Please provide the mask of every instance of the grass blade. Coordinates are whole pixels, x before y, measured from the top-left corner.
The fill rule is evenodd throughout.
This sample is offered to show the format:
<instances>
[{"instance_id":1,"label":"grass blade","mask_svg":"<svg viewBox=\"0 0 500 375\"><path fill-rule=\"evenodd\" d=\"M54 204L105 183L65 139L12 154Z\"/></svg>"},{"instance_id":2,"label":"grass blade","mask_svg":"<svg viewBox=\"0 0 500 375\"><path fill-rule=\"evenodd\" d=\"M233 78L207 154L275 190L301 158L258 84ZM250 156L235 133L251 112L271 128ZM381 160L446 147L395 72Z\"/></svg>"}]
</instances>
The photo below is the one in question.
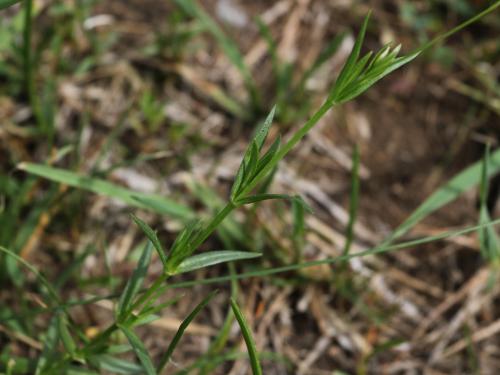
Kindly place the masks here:
<instances>
[{"instance_id":1,"label":"grass blade","mask_svg":"<svg viewBox=\"0 0 500 375\"><path fill-rule=\"evenodd\" d=\"M393 233L381 246L385 246L406 233L419 222L432 213L456 199L465 192L478 184L481 180L482 161L479 161L464 170L454 177L447 183L437 190L418 207ZM489 179L500 171L500 150L496 150L490 157L487 164L487 171L486 175Z\"/></svg>"},{"instance_id":2,"label":"grass blade","mask_svg":"<svg viewBox=\"0 0 500 375\"><path fill-rule=\"evenodd\" d=\"M206 252L192 256L182 261L176 269L174 274L186 273L198 269L218 264L227 262L260 257L263 254L241 251L224 250L220 251L216 251Z\"/></svg>"},{"instance_id":3,"label":"grass blade","mask_svg":"<svg viewBox=\"0 0 500 375\"><path fill-rule=\"evenodd\" d=\"M487 261L494 262L498 261L500 249L499 246L500 243L494 227L487 226L479 230L479 239L480 249L483 256ZM480 207L479 224L486 224L492 221L491 220L487 204L488 196L488 167L490 156L489 146L487 146L483 160L481 173L480 194Z\"/></svg>"},{"instance_id":4,"label":"grass blade","mask_svg":"<svg viewBox=\"0 0 500 375\"><path fill-rule=\"evenodd\" d=\"M37 361L36 369L34 373L37 375L43 374L46 369L51 363L55 362L57 354L57 349L59 338L59 332L56 317L53 317L51 321L45 334L44 341L43 350Z\"/></svg>"},{"instance_id":5,"label":"grass blade","mask_svg":"<svg viewBox=\"0 0 500 375\"><path fill-rule=\"evenodd\" d=\"M70 333L68 328L68 324L66 316L62 312L58 312L57 317L57 323L59 336L67 352L74 358L77 350L77 346Z\"/></svg>"},{"instance_id":6,"label":"grass blade","mask_svg":"<svg viewBox=\"0 0 500 375\"><path fill-rule=\"evenodd\" d=\"M211 293L197 305L194 309L184 320L181 324L165 353L161 359L157 371L159 375L170 359L175 349L183 335L186 329L189 325L199 313L210 301L214 297L217 292L217 289Z\"/></svg>"},{"instance_id":7,"label":"grass blade","mask_svg":"<svg viewBox=\"0 0 500 375\"><path fill-rule=\"evenodd\" d=\"M48 280L33 266L28 262L10 250L0 245L0 252L4 252L7 255L11 257L31 271L40 281L47 290L48 296L54 301L57 306L60 306L62 303L56 291L52 286Z\"/></svg>"},{"instance_id":8,"label":"grass blade","mask_svg":"<svg viewBox=\"0 0 500 375\"><path fill-rule=\"evenodd\" d=\"M127 338L135 353L139 359L147 375L157 375L151 358L144 345L137 335L131 330L126 326L118 324L118 326Z\"/></svg>"},{"instance_id":9,"label":"grass blade","mask_svg":"<svg viewBox=\"0 0 500 375\"><path fill-rule=\"evenodd\" d=\"M159 239L158 238L155 231L148 225L143 221L136 216L132 214L132 218L134 221L141 229L146 235L153 245L157 252L165 269L167 262L167 257Z\"/></svg>"},{"instance_id":10,"label":"grass blade","mask_svg":"<svg viewBox=\"0 0 500 375\"><path fill-rule=\"evenodd\" d=\"M18 168L31 174L53 181L74 187L90 191L94 193L106 196L120 200L132 206L138 207L162 214L185 220L190 220L193 216L192 211L187 207L170 200L159 195L139 193L113 184L104 180L80 175L70 171L41 164L25 163L18 164Z\"/></svg>"},{"instance_id":11,"label":"grass blade","mask_svg":"<svg viewBox=\"0 0 500 375\"><path fill-rule=\"evenodd\" d=\"M349 219L348 224L346 230L346 241L343 252L343 256L349 254L350 248L353 241L354 231L354 225L356 221L357 215L359 192L360 188L359 177L359 168L360 160L359 149L358 145L356 145L353 153L352 164L351 191L349 205Z\"/></svg>"},{"instance_id":12,"label":"grass blade","mask_svg":"<svg viewBox=\"0 0 500 375\"><path fill-rule=\"evenodd\" d=\"M108 354L102 354L89 357L90 360L98 365L99 369L115 374L133 375L137 375L143 373L143 368L135 363L131 362L112 356Z\"/></svg>"},{"instance_id":13,"label":"grass blade","mask_svg":"<svg viewBox=\"0 0 500 375\"><path fill-rule=\"evenodd\" d=\"M128 313L130 304L141 288L143 282L147 272L151 258L152 250L152 244L149 240L145 247L138 264L131 277L128 281L118 303L117 310L118 317L117 320L121 321L126 318Z\"/></svg>"},{"instance_id":14,"label":"grass blade","mask_svg":"<svg viewBox=\"0 0 500 375\"><path fill-rule=\"evenodd\" d=\"M231 297L230 301L233 312L238 322L240 327L246 344L249 357L252 369L252 373L255 375L262 375L262 370L260 365L259 358L255 343L251 333L251 331L242 313L235 300Z\"/></svg>"}]
</instances>

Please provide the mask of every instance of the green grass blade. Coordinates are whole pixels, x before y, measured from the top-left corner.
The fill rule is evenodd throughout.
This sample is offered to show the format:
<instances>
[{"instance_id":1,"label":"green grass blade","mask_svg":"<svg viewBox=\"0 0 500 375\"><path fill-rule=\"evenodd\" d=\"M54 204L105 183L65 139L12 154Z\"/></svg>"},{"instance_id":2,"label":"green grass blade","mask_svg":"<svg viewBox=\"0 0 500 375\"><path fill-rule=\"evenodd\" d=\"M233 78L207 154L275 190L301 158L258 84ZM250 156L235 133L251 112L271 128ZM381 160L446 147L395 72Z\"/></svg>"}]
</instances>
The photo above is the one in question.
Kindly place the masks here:
<instances>
[{"instance_id":1,"label":"green grass blade","mask_svg":"<svg viewBox=\"0 0 500 375\"><path fill-rule=\"evenodd\" d=\"M57 317L57 324L58 328L59 336L60 337L64 347L69 354L74 357L77 350L77 346L70 333L68 327L68 323L67 318L62 312L58 312Z\"/></svg>"},{"instance_id":2,"label":"green grass blade","mask_svg":"<svg viewBox=\"0 0 500 375\"><path fill-rule=\"evenodd\" d=\"M171 342L165 353L162 357L158 366L157 374L160 374L167 363L170 359L175 349L183 335L185 331L189 325L199 313L211 300L217 292L217 290L212 292L198 304L190 314L184 319Z\"/></svg>"},{"instance_id":3,"label":"green grass blade","mask_svg":"<svg viewBox=\"0 0 500 375\"><path fill-rule=\"evenodd\" d=\"M187 207L163 197L159 195L139 193L113 184L104 180L80 175L67 170L56 168L41 164L27 163L20 163L18 168L29 173L46 179L93 192L94 193L118 199L130 205L149 210L161 214L166 215L185 220L190 220L193 216L193 212Z\"/></svg>"},{"instance_id":4,"label":"green grass blade","mask_svg":"<svg viewBox=\"0 0 500 375\"><path fill-rule=\"evenodd\" d=\"M126 318L129 311L129 307L135 297L141 288L148 269L151 258L152 250L152 244L149 240L145 247L138 264L131 277L128 281L124 290L119 300L117 308L117 320L121 321Z\"/></svg>"},{"instance_id":5,"label":"green grass blade","mask_svg":"<svg viewBox=\"0 0 500 375\"><path fill-rule=\"evenodd\" d=\"M500 0L498 0L490 6L481 12L475 15L461 24L450 30L444 33L439 35L435 38L430 41L423 46L418 48L417 51L420 52L424 51L441 42L458 32L472 24L476 22L488 14L500 7Z\"/></svg>"},{"instance_id":6,"label":"green grass blade","mask_svg":"<svg viewBox=\"0 0 500 375\"><path fill-rule=\"evenodd\" d=\"M498 261L500 249L499 247L500 243L494 227L488 226L479 230L479 241L481 253L486 260L492 262ZM482 165L480 188L480 205L479 224L488 224L491 220L487 204L488 194L488 167L490 156L489 145L486 149Z\"/></svg>"},{"instance_id":7,"label":"green grass blade","mask_svg":"<svg viewBox=\"0 0 500 375\"><path fill-rule=\"evenodd\" d=\"M143 221L136 216L132 214L132 218L134 221L141 229L146 235L153 245L157 252L165 269L167 262L167 257L159 239L155 231L148 225Z\"/></svg>"},{"instance_id":8,"label":"green grass blade","mask_svg":"<svg viewBox=\"0 0 500 375\"><path fill-rule=\"evenodd\" d=\"M359 148L357 144L354 149L352 161L351 194L350 192L349 211L349 219L348 224L346 230L346 241L343 252L343 255L348 255L353 241L354 231L354 225L356 221L357 215L359 195L360 186L359 179L359 167L360 161Z\"/></svg>"},{"instance_id":9,"label":"green grass blade","mask_svg":"<svg viewBox=\"0 0 500 375\"><path fill-rule=\"evenodd\" d=\"M480 183L481 179L482 162L480 160L464 170L454 177L447 183L437 190L418 207L393 233L381 246L385 246L406 233L419 222L440 208L456 199L465 192ZM487 164L487 175L489 179L500 171L500 150L496 150L490 157Z\"/></svg>"},{"instance_id":10,"label":"green grass blade","mask_svg":"<svg viewBox=\"0 0 500 375\"><path fill-rule=\"evenodd\" d=\"M263 254L241 251L224 250L220 251L215 251L205 252L190 257L182 261L176 269L174 274L186 273L198 269L203 268L222 263L233 261L256 258L261 256Z\"/></svg>"},{"instance_id":11,"label":"green grass blade","mask_svg":"<svg viewBox=\"0 0 500 375\"><path fill-rule=\"evenodd\" d=\"M143 368L147 375L155 375L157 374L154 367L152 360L144 345L137 335L131 330L126 326L119 324L117 325L123 333L124 333L133 349L135 353L139 359L143 367Z\"/></svg>"},{"instance_id":12,"label":"green grass blade","mask_svg":"<svg viewBox=\"0 0 500 375\"><path fill-rule=\"evenodd\" d=\"M42 353L38 359L35 372L34 371L35 375L39 375L43 374L47 366L54 362L57 355L58 348L59 334L58 326L56 317L53 317L44 336Z\"/></svg>"},{"instance_id":13,"label":"green grass blade","mask_svg":"<svg viewBox=\"0 0 500 375\"><path fill-rule=\"evenodd\" d=\"M55 303L58 307L61 303L61 301L57 293L48 280L33 266L28 262L10 250L0 245L0 252L3 252L7 255L11 257L31 271L40 281L47 290L48 295Z\"/></svg>"},{"instance_id":14,"label":"green grass blade","mask_svg":"<svg viewBox=\"0 0 500 375\"><path fill-rule=\"evenodd\" d=\"M0 0L0 10L11 6L21 1L19 0Z\"/></svg>"},{"instance_id":15,"label":"green grass blade","mask_svg":"<svg viewBox=\"0 0 500 375\"><path fill-rule=\"evenodd\" d=\"M131 362L106 354L89 356L90 361L97 364L98 368L102 370L107 371L113 374L136 375L143 373L143 368L135 363Z\"/></svg>"},{"instance_id":16,"label":"green grass blade","mask_svg":"<svg viewBox=\"0 0 500 375\"><path fill-rule=\"evenodd\" d=\"M238 322L240 327L246 344L249 357L252 369L253 375L262 375L262 370L260 365L259 358L255 343L251 333L251 331L242 313L235 300L231 297L230 301L233 312Z\"/></svg>"}]
</instances>

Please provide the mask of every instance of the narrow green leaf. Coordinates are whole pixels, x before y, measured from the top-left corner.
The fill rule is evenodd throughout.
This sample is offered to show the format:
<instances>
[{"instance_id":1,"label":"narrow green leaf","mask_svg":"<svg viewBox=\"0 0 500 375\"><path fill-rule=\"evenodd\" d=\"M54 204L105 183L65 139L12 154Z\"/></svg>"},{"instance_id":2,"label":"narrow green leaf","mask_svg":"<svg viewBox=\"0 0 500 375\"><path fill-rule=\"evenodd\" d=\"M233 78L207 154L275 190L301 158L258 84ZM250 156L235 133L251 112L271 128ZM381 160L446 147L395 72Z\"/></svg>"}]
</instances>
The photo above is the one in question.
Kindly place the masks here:
<instances>
[{"instance_id":1,"label":"narrow green leaf","mask_svg":"<svg viewBox=\"0 0 500 375\"><path fill-rule=\"evenodd\" d=\"M243 198L236 201L237 204L240 205L250 204L262 201L279 199L290 200L295 202L301 205L304 209L310 213L314 213L312 209L300 196L296 195L297 196L292 196L285 194L271 194L266 193L262 194L259 194Z\"/></svg>"},{"instance_id":2,"label":"narrow green leaf","mask_svg":"<svg viewBox=\"0 0 500 375\"><path fill-rule=\"evenodd\" d=\"M271 194L267 193L265 194L259 194L239 199L235 202L235 203L239 205L243 205L255 203L267 200L275 200L277 199L292 200L295 198L291 196L286 194Z\"/></svg>"},{"instance_id":3,"label":"narrow green leaf","mask_svg":"<svg viewBox=\"0 0 500 375\"><path fill-rule=\"evenodd\" d=\"M262 370L260 365L258 352L256 348L255 342L251 333L251 330L235 300L231 297L230 301L233 312L238 322L240 327L246 344L249 357L252 369L253 375L262 375Z\"/></svg>"},{"instance_id":4,"label":"narrow green leaf","mask_svg":"<svg viewBox=\"0 0 500 375\"><path fill-rule=\"evenodd\" d=\"M167 199L160 195L140 193L118 186L104 180L81 175L67 170L51 167L46 165L30 163L20 163L18 168L34 175L74 187L90 191L94 193L120 200L130 205L149 210L162 214L185 220L191 219L194 215L190 208Z\"/></svg>"},{"instance_id":5,"label":"narrow green leaf","mask_svg":"<svg viewBox=\"0 0 500 375\"><path fill-rule=\"evenodd\" d=\"M132 218L134 221L141 229L146 235L153 245L157 252L164 267L166 267L167 257L159 239L158 238L156 232L148 225L143 221L136 216L132 214Z\"/></svg>"},{"instance_id":6,"label":"narrow green leaf","mask_svg":"<svg viewBox=\"0 0 500 375\"><path fill-rule=\"evenodd\" d=\"M182 261L176 269L174 274L184 273L218 264L226 262L239 260L256 258L261 256L263 254L241 251L223 250L221 251L216 251L204 252L190 257Z\"/></svg>"},{"instance_id":7,"label":"narrow green leaf","mask_svg":"<svg viewBox=\"0 0 500 375\"><path fill-rule=\"evenodd\" d=\"M248 178L249 180L253 177L256 170L259 156L259 150L257 145L255 141L254 140L251 144L250 150L250 157L248 161L247 176L245 176L244 181Z\"/></svg>"},{"instance_id":8,"label":"narrow green leaf","mask_svg":"<svg viewBox=\"0 0 500 375\"><path fill-rule=\"evenodd\" d=\"M58 322L57 317L54 316L51 321L45 334L43 338L43 348L42 352L37 361L37 366L35 371L35 375L39 375L43 374L47 366L54 362L58 354L58 343L59 337Z\"/></svg>"},{"instance_id":9,"label":"narrow green leaf","mask_svg":"<svg viewBox=\"0 0 500 375\"><path fill-rule=\"evenodd\" d=\"M179 234L174 242L171 249L170 254L167 260L166 271L171 273L182 261L190 255L196 250L197 246L193 246L192 244L200 234L202 231L203 226L201 221L197 220L187 224L183 230Z\"/></svg>"},{"instance_id":10,"label":"narrow green leaf","mask_svg":"<svg viewBox=\"0 0 500 375\"><path fill-rule=\"evenodd\" d=\"M122 325L123 324L118 324L118 326L123 333L124 333L133 349L135 353L139 359L141 363L143 368L147 375L155 375L157 374L154 367L152 360L143 343L135 333L126 326Z\"/></svg>"},{"instance_id":11,"label":"narrow green leaf","mask_svg":"<svg viewBox=\"0 0 500 375\"><path fill-rule=\"evenodd\" d=\"M481 253L486 260L494 262L499 260L500 252L500 243L495 228L491 226L487 226L479 230L479 240ZM479 224L481 225L490 223L491 220L487 204L488 192L488 167L490 156L489 145L486 149L482 165L480 189L480 207Z\"/></svg>"},{"instance_id":12,"label":"narrow green leaf","mask_svg":"<svg viewBox=\"0 0 500 375\"><path fill-rule=\"evenodd\" d=\"M355 85L360 76L361 77L364 70L373 54L373 53L374 52L370 51L367 53L353 65L349 73L345 78L346 82L346 86L348 87L351 85Z\"/></svg>"},{"instance_id":13,"label":"narrow green leaf","mask_svg":"<svg viewBox=\"0 0 500 375\"><path fill-rule=\"evenodd\" d=\"M356 221L357 215L359 192L360 188L359 185L359 167L360 161L359 148L357 144L354 149L352 160L351 192L350 194L349 209L349 219L348 224L346 230L346 241L343 252L344 256L349 254L354 235L354 225Z\"/></svg>"},{"instance_id":14,"label":"narrow green leaf","mask_svg":"<svg viewBox=\"0 0 500 375\"><path fill-rule=\"evenodd\" d=\"M256 174L260 172L272 159L275 156L279 149L281 141L281 135L278 135L278 136L271 146L269 148L267 152L262 157L258 162Z\"/></svg>"},{"instance_id":15,"label":"narrow green leaf","mask_svg":"<svg viewBox=\"0 0 500 375\"><path fill-rule=\"evenodd\" d=\"M175 349L183 335L185 331L189 325L204 307L208 304L218 291L216 290L212 292L196 306L192 312L187 316L181 324L165 353L162 357L158 366L157 371L160 374L167 363L170 359Z\"/></svg>"},{"instance_id":16,"label":"narrow green leaf","mask_svg":"<svg viewBox=\"0 0 500 375\"><path fill-rule=\"evenodd\" d=\"M67 352L74 358L77 348L77 346L72 337L69 331L68 327L68 323L66 317L62 312L57 312L57 321L59 336Z\"/></svg>"},{"instance_id":17,"label":"narrow green leaf","mask_svg":"<svg viewBox=\"0 0 500 375\"><path fill-rule=\"evenodd\" d=\"M159 304L157 305L151 306L151 304L146 304L146 305L142 310L139 315L139 319L140 317L152 314L156 314L160 312L165 308L171 306L175 304L180 300L181 296L175 298ZM154 299L156 298L151 298Z\"/></svg>"},{"instance_id":18,"label":"narrow green leaf","mask_svg":"<svg viewBox=\"0 0 500 375\"><path fill-rule=\"evenodd\" d=\"M11 6L21 1L22 0L0 0L0 10Z\"/></svg>"},{"instance_id":19,"label":"narrow green leaf","mask_svg":"<svg viewBox=\"0 0 500 375\"><path fill-rule=\"evenodd\" d=\"M482 161L478 161L458 174L431 195L397 228L389 238L380 245L380 247L385 246L406 233L419 222L437 210L456 199L468 190L480 183L481 179L482 165ZM490 178L495 175L500 171L500 150L496 150L490 157L487 163L487 171L486 175Z\"/></svg>"},{"instance_id":20,"label":"narrow green leaf","mask_svg":"<svg viewBox=\"0 0 500 375\"><path fill-rule=\"evenodd\" d=\"M18 255L12 251L0 245L0 252L2 252L24 266L33 273L40 282L47 290L47 294L53 301L57 306L61 306L62 302L54 288L50 283L35 267Z\"/></svg>"},{"instance_id":21,"label":"narrow green leaf","mask_svg":"<svg viewBox=\"0 0 500 375\"><path fill-rule=\"evenodd\" d=\"M271 110L265 120L261 126L257 131L254 140L259 148L259 152L261 150L267 137L270 127L272 124L276 111L276 106L273 106Z\"/></svg>"},{"instance_id":22,"label":"narrow green leaf","mask_svg":"<svg viewBox=\"0 0 500 375\"><path fill-rule=\"evenodd\" d=\"M335 101L338 94L343 88L347 82L347 78L350 74L354 65L358 59L364 39L370 16L370 13L368 13L364 20L362 27L358 35L352 50L336 81L329 97L330 101Z\"/></svg>"},{"instance_id":23,"label":"narrow green leaf","mask_svg":"<svg viewBox=\"0 0 500 375\"><path fill-rule=\"evenodd\" d=\"M103 370L114 374L133 375L138 375L143 373L143 368L137 364L132 362L127 361L107 354L98 355L90 356L89 359L92 363L96 363L100 370Z\"/></svg>"},{"instance_id":24,"label":"narrow green leaf","mask_svg":"<svg viewBox=\"0 0 500 375\"><path fill-rule=\"evenodd\" d=\"M129 311L129 308L134 298L140 290L147 272L151 258L153 248L152 243L148 241L140 258L138 264L131 277L128 281L125 288L122 293L119 300L117 308L118 320L120 321L126 318Z\"/></svg>"}]
</instances>

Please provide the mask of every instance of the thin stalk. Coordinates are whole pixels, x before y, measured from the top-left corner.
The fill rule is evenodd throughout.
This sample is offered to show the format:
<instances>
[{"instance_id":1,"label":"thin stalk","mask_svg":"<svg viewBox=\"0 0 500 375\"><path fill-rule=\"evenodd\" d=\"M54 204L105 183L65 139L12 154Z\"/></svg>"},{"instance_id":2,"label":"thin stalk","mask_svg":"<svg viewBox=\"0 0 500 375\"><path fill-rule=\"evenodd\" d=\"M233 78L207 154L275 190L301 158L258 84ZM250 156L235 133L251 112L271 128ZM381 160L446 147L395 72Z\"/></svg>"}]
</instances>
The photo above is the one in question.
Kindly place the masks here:
<instances>
[{"instance_id":1,"label":"thin stalk","mask_svg":"<svg viewBox=\"0 0 500 375\"><path fill-rule=\"evenodd\" d=\"M154 282L146 291L132 306L127 313L127 317L135 310L139 308L146 302L150 299L149 298L155 294L159 288L161 288L163 283L168 279L169 275L167 274L163 274L157 278Z\"/></svg>"},{"instance_id":2,"label":"thin stalk","mask_svg":"<svg viewBox=\"0 0 500 375\"><path fill-rule=\"evenodd\" d=\"M165 289L191 287L191 286L215 284L234 280L249 279L247 278L268 276L281 273L300 270L306 268L345 261L355 258L375 255L404 249L453 237L458 236L477 231L479 229L500 224L500 218L483 224L469 227L459 230L446 232L435 236L418 239L384 247L376 247L363 251L326 259L305 262L269 269L262 269L239 274L192 281L182 282L171 284L165 287Z\"/></svg>"},{"instance_id":3,"label":"thin stalk","mask_svg":"<svg viewBox=\"0 0 500 375\"><path fill-rule=\"evenodd\" d=\"M328 100L326 100L316 113L300 128L276 154L273 158L257 175L242 191L241 196L244 196L250 193L251 191L290 151L319 121L335 104Z\"/></svg>"},{"instance_id":4,"label":"thin stalk","mask_svg":"<svg viewBox=\"0 0 500 375\"><path fill-rule=\"evenodd\" d=\"M46 131L45 119L41 111L36 91L35 76L33 68L32 40L33 6L33 0L24 0L24 17L23 40L23 46L22 50L23 56L23 65L24 83L27 97L33 114L40 129ZM50 147L51 140L49 144Z\"/></svg>"},{"instance_id":5,"label":"thin stalk","mask_svg":"<svg viewBox=\"0 0 500 375\"><path fill-rule=\"evenodd\" d=\"M473 17L465 21L461 24L446 32L437 36L437 37L433 39L416 50L416 52L420 52L424 51L428 49L439 42L444 40L468 26L476 22L486 15L490 13L500 6L500 0L499 0L481 12L477 14Z\"/></svg>"},{"instance_id":6,"label":"thin stalk","mask_svg":"<svg viewBox=\"0 0 500 375\"><path fill-rule=\"evenodd\" d=\"M24 79L24 84L33 112L37 111L34 104L36 99L35 90L35 77L33 71L33 57L31 51L31 44L33 28L32 29L33 19L33 0L24 0L24 19L23 42L23 57Z\"/></svg>"},{"instance_id":7,"label":"thin stalk","mask_svg":"<svg viewBox=\"0 0 500 375\"><path fill-rule=\"evenodd\" d=\"M237 206L233 202L228 202L211 220L199 235L196 237L191 245L191 249L194 251L196 249L216 230L219 225Z\"/></svg>"},{"instance_id":8,"label":"thin stalk","mask_svg":"<svg viewBox=\"0 0 500 375\"><path fill-rule=\"evenodd\" d=\"M34 76L33 72L31 44L32 44L32 18L33 0L25 0L24 5L24 18L23 41L23 67L24 71L25 87L31 106L33 107L33 99L35 98ZM36 109L32 108L33 112Z\"/></svg>"},{"instance_id":9,"label":"thin stalk","mask_svg":"<svg viewBox=\"0 0 500 375\"><path fill-rule=\"evenodd\" d=\"M360 161L359 148L357 143L354 150L352 161L353 160L351 183L351 193L349 205L349 221L346 230L346 241L343 252L344 256L348 255L353 241L354 231L354 225L356 221L357 217L358 204L359 192L359 165Z\"/></svg>"}]
</instances>

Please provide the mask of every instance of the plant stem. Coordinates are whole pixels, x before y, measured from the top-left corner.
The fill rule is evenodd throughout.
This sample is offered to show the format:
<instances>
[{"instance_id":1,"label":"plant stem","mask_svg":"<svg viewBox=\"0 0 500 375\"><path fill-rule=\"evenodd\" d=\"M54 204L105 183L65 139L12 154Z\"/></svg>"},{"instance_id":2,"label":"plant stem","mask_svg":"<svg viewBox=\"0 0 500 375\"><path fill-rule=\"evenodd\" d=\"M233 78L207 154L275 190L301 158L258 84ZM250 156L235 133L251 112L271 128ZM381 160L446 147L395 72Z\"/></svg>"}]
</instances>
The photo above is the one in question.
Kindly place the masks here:
<instances>
[{"instance_id":1,"label":"plant stem","mask_svg":"<svg viewBox=\"0 0 500 375\"><path fill-rule=\"evenodd\" d=\"M137 309L143 304L152 296L156 293L156 292L168 278L170 276L167 274L163 274L157 278L154 282L147 290L132 306L126 314L126 316L124 320L126 320L128 317L133 311Z\"/></svg>"},{"instance_id":2,"label":"plant stem","mask_svg":"<svg viewBox=\"0 0 500 375\"><path fill-rule=\"evenodd\" d=\"M241 192L241 196L243 197L250 193L251 191L290 151L319 121L336 103L326 100L318 110L288 141L276 154L273 158Z\"/></svg>"},{"instance_id":3,"label":"plant stem","mask_svg":"<svg viewBox=\"0 0 500 375\"><path fill-rule=\"evenodd\" d=\"M46 130L45 122L38 103L38 99L36 94L35 79L33 68L32 39L32 34L33 0L24 0L24 18L23 41L23 57L24 83L27 97L33 114L39 127L44 131Z\"/></svg>"},{"instance_id":4,"label":"plant stem","mask_svg":"<svg viewBox=\"0 0 500 375\"><path fill-rule=\"evenodd\" d=\"M228 202L211 220L207 225L205 229L196 237L191 245L191 250L193 251L199 247L216 229L219 225L237 206L233 202Z\"/></svg>"},{"instance_id":5,"label":"plant stem","mask_svg":"<svg viewBox=\"0 0 500 375\"><path fill-rule=\"evenodd\" d=\"M417 49L416 52L420 52L424 51L428 49L434 45L446 39L452 35L458 32L471 24L479 20L486 15L490 13L500 6L500 0L499 0L481 12L450 30L444 33L439 35L435 38L430 41L423 46Z\"/></svg>"},{"instance_id":6,"label":"plant stem","mask_svg":"<svg viewBox=\"0 0 500 375\"><path fill-rule=\"evenodd\" d=\"M34 80L32 66L31 42L32 38L32 11L33 5L32 0L25 0L24 7L24 19L23 42L23 62L25 85L26 92L31 103L34 96Z\"/></svg>"}]
</instances>

